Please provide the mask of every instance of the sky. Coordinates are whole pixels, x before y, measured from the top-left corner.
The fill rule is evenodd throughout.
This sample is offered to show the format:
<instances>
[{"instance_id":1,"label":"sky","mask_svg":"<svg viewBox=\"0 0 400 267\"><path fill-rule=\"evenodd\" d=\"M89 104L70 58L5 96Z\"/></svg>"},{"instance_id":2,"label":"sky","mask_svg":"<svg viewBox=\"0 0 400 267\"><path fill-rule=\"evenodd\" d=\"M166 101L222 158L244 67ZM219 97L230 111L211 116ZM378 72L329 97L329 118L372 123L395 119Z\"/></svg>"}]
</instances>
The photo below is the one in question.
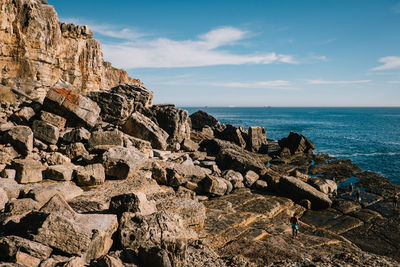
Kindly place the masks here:
<instances>
[{"instance_id":1,"label":"sky","mask_svg":"<svg viewBox=\"0 0 400 267\"><path fill-rule=\"evenodd\" d=\"M96 39L100 40L105 60L109 61L116 67L125 69L131 77L140 79L154 94L154 103L173 103L179 106L391 106L400 106L400 0L254 0L238 1L234 0L162 1L116 1L48 0L49 4L54 5L60 21L90 26Z\"/></svg>"}]
</instances>

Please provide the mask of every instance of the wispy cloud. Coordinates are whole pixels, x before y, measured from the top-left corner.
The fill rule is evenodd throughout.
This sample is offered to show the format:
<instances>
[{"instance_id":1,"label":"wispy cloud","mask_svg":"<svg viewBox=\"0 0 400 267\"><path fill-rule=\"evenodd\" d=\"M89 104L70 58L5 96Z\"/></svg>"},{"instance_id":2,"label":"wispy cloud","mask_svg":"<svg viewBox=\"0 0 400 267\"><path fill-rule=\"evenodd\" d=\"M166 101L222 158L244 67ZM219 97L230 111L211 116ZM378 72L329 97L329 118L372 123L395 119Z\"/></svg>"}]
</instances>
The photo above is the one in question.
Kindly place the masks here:
<instances>
[{"instance_id":1,"label":"wispy cloud","mask_svg":"<svg viewBox=\"0 0 400 267\"><path fill-rule=\"evenodd\" d=\"M400 84L400 80L397 80L393 81L389 81L386 83L393 84Z\"/></svg>"},{"instance_id":2,"label":"wispy cloud","mask_svg":"<svg viewBox=\"0 0 400 267\"><path fill-rule=\"evenodd\" d=\"M334 81L326 80L307 80L308 85L309 84L320 85L340 85L355 84L359 84L368 83L372 81L370 80L338 80Z\"/></svg>"},{"instance_id":3,"label":"wispy cloud","mask_svg":"<svg viewBox=\"0 0 400 267\"><path fill-rule=\"evenodd\" d=\"M271 81L266 81L246 82L220 82L208 83L208 85L213 86L220 87L241 88L250 88L271 89L294 89L296 88L289 87L287 87L291 85L291 82L283 80L275 80Z\"/></svg>"},{"instance_id":4,"label":"wispy cloud","mask_svg":"<svg viewBox=\"0 0 400 267\"><path fill-rule=\"evenodd\" d=\"M390 56L386 57L383 57L378 60L379 62L383 64L384 65L381 65L372 69L373 70L377 71L378 70L388 70L393 69L400 68L400 57L394 56Z\"/></svg>"}]
</instances>

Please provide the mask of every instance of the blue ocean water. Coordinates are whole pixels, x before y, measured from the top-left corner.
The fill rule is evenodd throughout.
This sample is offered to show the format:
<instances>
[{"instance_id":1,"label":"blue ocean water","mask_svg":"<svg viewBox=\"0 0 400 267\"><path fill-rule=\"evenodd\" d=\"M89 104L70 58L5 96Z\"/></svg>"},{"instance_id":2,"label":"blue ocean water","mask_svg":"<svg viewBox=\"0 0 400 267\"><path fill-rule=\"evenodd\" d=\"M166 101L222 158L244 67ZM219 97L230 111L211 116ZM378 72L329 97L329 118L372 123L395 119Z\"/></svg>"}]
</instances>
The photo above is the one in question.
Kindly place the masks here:
<instances>
[{"instance_id":1,"label":"blue ocean water","mask_svg":"<svg viewBox=\"0 0 400 267\"><path fill-rule=\"evenodd\" d=\"M400 108L290 108L278 107L242 108L212 107L206 108L184 107L190 114L201 109L212 115L223 123L246 127L253 126L264 126L267 132L267 137L277 140L287 136L290 131L301 133L314 142L317 153L325 153L340 158L349 158L364 170L370 170L389 178L392 182L400 185Z\"/></svg>"}]
</instances>

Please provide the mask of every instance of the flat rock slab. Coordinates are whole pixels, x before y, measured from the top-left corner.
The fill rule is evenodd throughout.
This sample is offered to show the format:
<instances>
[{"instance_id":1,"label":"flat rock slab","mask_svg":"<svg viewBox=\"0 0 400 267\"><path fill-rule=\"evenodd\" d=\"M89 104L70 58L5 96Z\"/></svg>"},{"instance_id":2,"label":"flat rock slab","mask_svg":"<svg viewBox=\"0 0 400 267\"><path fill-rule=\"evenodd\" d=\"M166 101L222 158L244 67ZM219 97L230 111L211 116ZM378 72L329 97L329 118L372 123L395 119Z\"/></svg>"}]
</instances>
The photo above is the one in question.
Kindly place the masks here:
<instances>
[{"instance_id":1,"label":"flat rock slab","mask_svg":"<svg viewBox=\"0 0 400 267\"><path fill-rule=\"evenodd\" d=\"M335 233L340 234L341 234L359 226L363 225L363 221L360 220L351 216L345 215L329 222L325 225L322 227L324 228Z\"/></svg>"},{"instance_id":2,"label":"flat rock slab","mask_svg":"<svg viewBox=\"0 0 400 267\"><path fill-rule=\"evenodd\" d=\"M333 203L332 208L333 208L345 214L358 210L362 207L357 203L353 201L344 199L335 199Z\"/></svg>"},{"instance_id":3,"label":"flat rock slab","mask_svg":"<svg viewBox=\"0 0 400 267\"><path fill-rule=\"evenodd\" d=\"M59 183L47 183L36 186L29 191L26 196L35 200L42 204L46 203L50 199L57 194L63 195L61 196L68 201L82 194L83 190L77 186L70 182L61 182Z\"/></svg>"},{"instance_id":4,"label":"flat rock slab","mask_svg":"<svg viewBox=\"0 0 400 267\"><path fill-rule=\"evenodd\" d=\"M340 213L333 209L326 209L328 210L316 211L307 210L305 213L301 218L301 222L302 221L308 224L318 227L324 227L325 224L326 226L328 222L335 220L335 219L340 217L341 215Z\"/></svg>"},{"instance_id":5,"label":"flat rock slab","mask_svg":"<svg viewBox=\"0 0 400 267\"><path fill-rule=\"evenodd\" d=\"M0 259L5 260L9 260L16 257L18 251L21 251L33 257L40 259L47 259L50 255L52 251L51 248L40 243L36 242L17 236L7 236L5 237L0 237Z\"/></svg>"},{"instance_id":6,"label":"flat rock slab","mask_svg":"<svg viewBox=\"0 0 400 267\"><path fill-rule=\"evenodd\" d=\"M184 225L187 226L203 226L206 218L206 210L203 204L191 199L177 198L171 198L169 199L160 201L157 205L157 209L172 213L178 214L182 217Z\"/></svg>"},{"instance_id":7,"label":"flat rock slab","mask_svg":"<svg viewBox=\"0 0 400 267\"><path fill-rule=\"evenodd\" d=\"M378 212L368 209L361 209L363 210L356 211L349 214L350 215L361 220L365 223L369 222L375 219L383 219L383 217Z\"/></svg>"},{"instance_id":8,"label":"flat rock slab","mask_svg":"<svg viewBox=\"0 0 400 267\"><path fill-rule=\"evenodd\" d=\"M384 199L382 198L384 197L375 194L363 191L360 191L361 203L364 207L366 207L374 204ZM340 197L347 200L356 201L356 197L354 191L352 195L351 195L347 193L341 195Z\"/></svg>"}]
</instances>

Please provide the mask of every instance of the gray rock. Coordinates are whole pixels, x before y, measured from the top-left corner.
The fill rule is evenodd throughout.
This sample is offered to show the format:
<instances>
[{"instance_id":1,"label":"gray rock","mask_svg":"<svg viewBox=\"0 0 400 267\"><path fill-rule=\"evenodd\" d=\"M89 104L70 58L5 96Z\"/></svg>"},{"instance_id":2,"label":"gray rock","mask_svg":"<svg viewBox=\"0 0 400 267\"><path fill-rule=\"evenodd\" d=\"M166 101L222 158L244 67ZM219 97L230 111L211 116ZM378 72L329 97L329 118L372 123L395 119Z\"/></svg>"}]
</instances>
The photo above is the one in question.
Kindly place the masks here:
<instances>
[{"instance_id":1,"label":"gray rock","mask_svg":"<svg viewBox=\"0 0 400 267\"><path fill-rule=\"evenodd\" d=\"M87 155L89 155L89 153L86 149L83 143L79 142L75 142L77 143L73 143L66 146L65 151L66 156L72 160L74 160L80 157Z\"/></svg>"},{"instance_id":2,"label":"gray rock","mask_svg":"<svg viewBox=\"0 0 400 267\"><path fill-rule=\"evenodd\" d=\"M182 142L181 147L182 149L188 152L194 152L198 150L199 149L199 145L195 142L192 140L188 138L187 138Z\"/></svg>"},{"instance_id":3,"label":"gray rock","mask_svg":"<svg viewBox=\"0 0 400 267\"><path fill-rule=\"evenodd\" d=\"M58 152L53 152L55 153L51 153L49 157L46 160L47 164L50 165L66 165L71 163L71 159Z\"/></svg>"},{"instance_id":4,"label":"gray rock","mask_svg":"<svg viewBox=\"0 0 400 267\"><path fill-rule=\"evenodd\" d=\"M59 181L70 181L72 180L72 176L75 166L71 164L69 165L57 165L49 166L44 173L45 180L46 179L47 179Z\"/></svg>"},{"instance_id":5,"label":"gray rock","mask_svg":"<svg viewBox=\"0 0 400 267\"><path fill-rule=\"evenodd\" d=\"M43 105L44 109L55 113L61 116L68 117L68 124L78 125L82 125L90 127L94 126L99 118L100 110L99 106L94 102L88 98L81 95L71 90L65 89L59 89L51 88L48 92L44 101Z\"/></svg>"},{"instance_id":6,"label":"gray rock","mask_svg":"<svg viewBox=\"0 0 400 267\"><path fill-rule=\"evenodd\" d=\"M143 163L146 158L144 154L134 149L130 149L122 147L113 147L103 154L102 159L103 164L105 168L106 175L116 179L125 179L133 176Z\"/></svg>"},{"instance_id":7,"label":"gray rock","mask_svg":"<svg viewBox=\"0 0 400 267\"><path fill-rule=\"evenodd\" d=\"M314 149L314 144L304 136L293 132L290 132L289 136L278 141L279 145L283 151L284 148L288 148L291 154L291 155L300 154L311 154Z\"/></svg>"},{"instance_id":8,"label":"gray rock","mask_svg":"<svg viewBox=\"0 0 400 267\"><path fill-rule=\"evenodd\" d=\"M55 144L58 142L59 134L59 129L53 125L43 121L35 120L33 123L32 127L34 135L34 137L39 139L40 140L50 144Z\"/></svg>"},{"instance_id":9,"label":"gray rock","mask_svg":"<svg viewBox=\"0 0 400 267\"><path fill-rule=\"evenodd\" d=\"M82 127L74 129L73 129L63 134L62 140L66 143L70 143L81 142L85 143L89 140L90 136L90 132L86 129Z\"/></svg>"},{"instance_id":10,"label":"gray rock","mask_svg":"<svg viewBox=\"0 0 400 267\"><path fill-rule=\"evenodd\" d=\"M42 111L40 117L41 120L58 128L58 129L62 129L64 128L66 123L66 119L62 117L52 113L44 111Z\"/></svg>"},{"instance_id":11,"label":"gray rock","mask_svg":"<svg viewBox=\"0 0 400 267\"><path fill-rule=\"evenodd\" d=\"M222 170L231 169L242 173L246 173L247 171L251 170L257 173L262 172L265 168L264 164L250 153L244 150L236 150L227 148L229 149L224 149L219 152L217 156L216 161L218 165Z\"/></svg>"},{"instance_id":12,"label":"gray rock","mask_svg":"<svg viewBox=\"0 0 400 267\"><path fill-rule=\"evenodd\" d=\"M17 236L6 236L4 237L0 237L0 260L15 260L18 252L21 251L27 254L40 260L47 259L50 255L52 251L51 248L40 243L36 242Z\"/></svg>"},{"instance_id":13,"label":"gray rock","mask_svg":"<svg viewBox=\"0 0 400 267\"><path fill-rule=\"evenodd\" d=\"M164 150L167 148L167 144L168 134L149 118L135 111L128 119L124 125L123 130L125 133L135 137L149 141L152 145L153 148Z\"/></svg>"},{"instance_id":14,"label":"gray rock","mask_svg":"<svg viewBox=\"0 0 400 267\"><path fill-rule=\"evenodd\" d=\"M244 183L246 187L250 187L259 179L259 175L253 171L252 172L251 170L247 172L244 177Z\"/></svg>"},{"instance_id":15,"label":"gray rock","mask_svg":"<svg viewBox=\"0 0 400 267\"><path fill-rule=\"evenodd\" d=\"M246 146L246 142L242 135L242 133L240 129L235 127L232 125L226 125L226 127L222 132L218 132L216 133L216 137L220 138L220 139L228 141L233 143L237 145L242 148L245 148Z\"/></svg>"},{"instance_id":16,"label":"gray rock","mask_svg":"<svg viewBox=\"0 0 400 267\"><path fill-rule=\"evenodd\" d=\"M43 168L42 164L38 161L29 159L15 159L17 160L13 160L12 165L13 167L16 171L16 175L15 179L20 183L24 184L27 183L31 183L38 182L42 181L42 172Z\"/></svg>"},{"instance_id":17,"label":"gray rock","mask_svg":"<svg viewBox=\"0 0 400 267\"><path fill-rule=\"evenodd\" d=\"M266 132L264 128L265 127L249 127L248 132L248 140L247 149L254 152L259 152L262 147L267 145L268 143L266 137Z\"/></svg>"},{"instance_id":18,"label":"gray rock","mask_svg":"<svg viewBox=\"0 0 400 267\"><path fill-rule=\"evenodd\" d=\"M127 212L135 213L142 216L149 215L157 211L156 205L155 201L151 200L149 201L144 193L140 192L135 193L125 194L115 196L111 198L110 207L110 211L114 214L122 215L122 213Z\"/></svg>"},{"instance_id":19,"label":"gray rock","mask_svg":"<svg viewBox=\"0 0 400 267\"><path fill-rule=\"evenodd\" d=\"M78 185L81 186L91 186L96 185L103 184L105 180L105 172L104 168L102 164L91 164L93 165L81 166L76 169L76 180Z\"/></svg>"},{"instance_id":20,"label":"gray rock","mask_svg":"<svg viewBox=\"0 0 400 267\"><path fill-rule=\"evenodd\" d=\"M106 150L112 147L119 146L123 146L123 133L117 130L113 130L115 131L100 131L92 132L92 133L88 141L88 143L90 150Z\"/></svg>"},{"instance_id":21,"label":"gray rock","mask_svg":"<svg viewBox=\"0 0 400 267\"><path fill-rule=\"evenodd\" d=\"M33 148L33 133L31 129L29 127L25 126L15 126L9 130L5 136L5 138L15 149L17 151L21 154L25 156L31 153L31 152Z\"/></svg>"},{"instance_id":22,"label":"gray rock","mask_svg":"<svg viewBox=\"0 0 400 267\"><path fill-rule=\"evenodd\" d=\"M190 117L193 130L194 129L199 130L203 129L206 126L213 127L218 125L218 120L216 119L212 116L205 112L201 110L200 110L190 115Z\"/></svg>"}]
</instances>

